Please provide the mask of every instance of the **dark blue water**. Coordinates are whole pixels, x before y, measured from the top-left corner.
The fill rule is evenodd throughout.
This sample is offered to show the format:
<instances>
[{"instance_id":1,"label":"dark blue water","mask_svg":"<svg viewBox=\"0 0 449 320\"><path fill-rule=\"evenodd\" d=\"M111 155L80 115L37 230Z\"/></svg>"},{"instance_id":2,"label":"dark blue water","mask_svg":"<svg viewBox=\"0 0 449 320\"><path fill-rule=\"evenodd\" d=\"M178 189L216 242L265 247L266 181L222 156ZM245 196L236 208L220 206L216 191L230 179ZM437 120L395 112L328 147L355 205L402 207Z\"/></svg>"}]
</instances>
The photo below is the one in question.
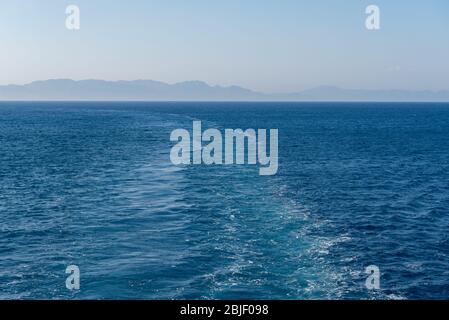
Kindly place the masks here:
<instances>
[{"instance_id":1,"label":"dark blue water","mask_svg":"<svg viewBox=\"0 0 449 320\"><path fill-rule=\"evenodd\" d=\"M183 103L2 103L0 107L0 298L151 299L247 298L252 299L396 299L448 299L449 292L449 104L393 104ZM201 120L204 128L279 128L279 173L274 176L259 176L257 166L173 166L169 159L171 130L178 128L191 129L193 120ZM81 269L81 289L73 293L65 288L65 268L73 263ZM365 288L365 267L375 264L381 270L381 290L371 291Z\"/></svg>"}]
</instances>

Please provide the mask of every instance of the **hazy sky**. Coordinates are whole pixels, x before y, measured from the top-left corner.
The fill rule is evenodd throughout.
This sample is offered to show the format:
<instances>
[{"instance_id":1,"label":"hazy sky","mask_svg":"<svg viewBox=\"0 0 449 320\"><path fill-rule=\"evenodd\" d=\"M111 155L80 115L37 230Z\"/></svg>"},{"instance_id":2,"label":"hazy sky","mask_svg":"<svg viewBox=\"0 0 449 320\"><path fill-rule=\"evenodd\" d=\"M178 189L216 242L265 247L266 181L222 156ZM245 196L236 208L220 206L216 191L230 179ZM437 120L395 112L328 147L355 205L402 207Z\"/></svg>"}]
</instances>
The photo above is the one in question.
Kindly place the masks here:
<instances>
[{"instance_id":1,"label":"hazy sky","mask_svg":"<svg viewBox=\"0 0 449 320\"><path fill-rule=\"evenodd\" d=\"M0 0L0 84L16 83L21 84L40 79L59 78L87 79L91 78L111 80L152 79L171 83L187 80L202 80L212 84L228 85L234 84L266 92L281 92L294 91L321 85L333 85L345 88L376 89L415 89L449 90L449 1L445 0L371 0L183 0ZM381 30L371 32L365 28L365 7L371 4L377 4L381 10ZM81 31L70 31L65 28L65 7L70 4L78 5L81 11Z\"/></svg>"}]
</instances>

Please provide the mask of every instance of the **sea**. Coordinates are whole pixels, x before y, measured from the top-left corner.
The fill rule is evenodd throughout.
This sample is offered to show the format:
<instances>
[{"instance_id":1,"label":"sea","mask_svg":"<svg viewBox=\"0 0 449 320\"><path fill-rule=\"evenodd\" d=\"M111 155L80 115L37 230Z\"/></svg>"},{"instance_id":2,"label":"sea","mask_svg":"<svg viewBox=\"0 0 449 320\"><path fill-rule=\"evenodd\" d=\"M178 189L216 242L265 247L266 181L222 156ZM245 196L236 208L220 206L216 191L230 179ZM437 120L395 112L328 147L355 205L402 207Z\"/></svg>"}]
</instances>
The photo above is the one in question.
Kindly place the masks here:
<instances>
[{"instance_id":1,"label":"sea","mask_svg":"<svg viewBox=\"0 0 449 320\"><path fill-rule=\"evenodd\" d=\"M0 299L365 299L449 299L449 103L354 103L222 102L0 102ZM201 121L203 128L279 129L279 169L276 175L262 177L255 165L172 165L170 133L177 128L192 130L192 121ZM79 290L68 290L66 267L76 265L81 273ZM369 266L377 266L379 273L377 289L367 286Z\"/></svg>"}]
</instances>

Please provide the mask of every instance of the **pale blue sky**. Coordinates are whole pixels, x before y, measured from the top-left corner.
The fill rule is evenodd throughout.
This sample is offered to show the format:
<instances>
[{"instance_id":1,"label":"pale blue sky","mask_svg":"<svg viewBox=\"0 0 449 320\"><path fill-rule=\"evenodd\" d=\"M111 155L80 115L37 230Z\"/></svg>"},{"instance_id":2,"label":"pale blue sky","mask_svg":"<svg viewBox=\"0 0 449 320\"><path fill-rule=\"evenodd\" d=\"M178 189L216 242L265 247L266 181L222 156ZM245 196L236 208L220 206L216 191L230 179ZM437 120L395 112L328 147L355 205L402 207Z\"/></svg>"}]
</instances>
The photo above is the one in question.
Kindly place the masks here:
<instances>
[{"instance_id":1,"label":"pale blue sky","mask_svg":"<svg viewBox=\"0 0 449 320\"><path fill-rule=\"evenodd\" d=\"M374 89L449 90L449 0L410 1L402 0L308 0L70 0L0 0L0 84L16 83L20 84L40 79L59 78L87 79L91 78L111 80L152 79L171 83L187 80L202 80L212 84L229 85L234 84L266 92L289 92L322 85L334 85L346 88ZM381 10L381 31L369 31L365 29L365 7L370 4L377 4ZM65 7L71 3L81 8L81 31L68 31L65 27Z\"/></svg>"}]
</instances>

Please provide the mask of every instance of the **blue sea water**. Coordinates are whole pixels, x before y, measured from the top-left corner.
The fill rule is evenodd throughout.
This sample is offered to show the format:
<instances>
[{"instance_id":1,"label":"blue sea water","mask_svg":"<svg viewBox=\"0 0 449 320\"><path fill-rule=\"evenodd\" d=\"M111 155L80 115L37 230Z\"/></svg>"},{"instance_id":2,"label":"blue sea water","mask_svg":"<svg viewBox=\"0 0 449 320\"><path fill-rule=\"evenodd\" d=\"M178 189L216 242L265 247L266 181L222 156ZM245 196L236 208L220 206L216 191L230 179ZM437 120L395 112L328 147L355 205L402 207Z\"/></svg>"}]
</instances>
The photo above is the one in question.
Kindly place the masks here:
<instances>
[{"instance_id":1,"label":"blue sea water","mask_svg":"<svg viewBox=\"0 0 449 320\"><path fill-rule=\"evenodd\" d=\"M216 103L38 102L0 102L0 299L277 299L449 299L449 104L299 103ZM177 128L191 129L193 120L201 120L204 128L279 128L279 170L276 176L259 176L257 166L173 166L169 159L171 131ZM65 288L66 266L76 264L81 269L81 289L73 292ZM375 264L381 271L381 290L367 290L365 268Z\"/></svg>"}]
</instances>

